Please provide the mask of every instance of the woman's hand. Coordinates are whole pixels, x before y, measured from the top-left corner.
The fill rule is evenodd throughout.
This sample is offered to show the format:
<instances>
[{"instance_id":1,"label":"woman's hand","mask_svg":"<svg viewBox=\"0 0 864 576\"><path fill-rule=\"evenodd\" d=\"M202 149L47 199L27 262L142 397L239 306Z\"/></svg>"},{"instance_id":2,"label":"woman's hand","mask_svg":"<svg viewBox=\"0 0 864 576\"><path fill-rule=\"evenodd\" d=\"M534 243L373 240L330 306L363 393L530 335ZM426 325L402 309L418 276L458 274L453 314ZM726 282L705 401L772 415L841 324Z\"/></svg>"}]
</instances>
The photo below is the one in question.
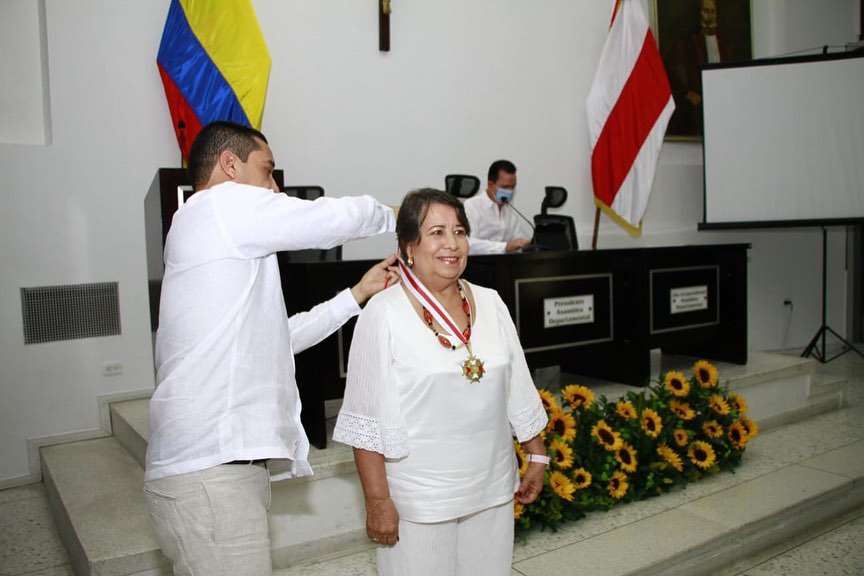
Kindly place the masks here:
<instances>
[{"instance_id":1,"label":"woman's hand","mask_svg":"<svg viewBox=\"0 0 864 576\"><path fill-rule=\"evenodd\" d=\"M534 502L539 495L543 488L544 482L544 476L546 469L546 465L542 463L535 463L531 462L515 495L517 501L525 505Z\"/></svg>"},{"instance_id":2,"label":"woman's hand","mask_svg":"<svg viewBox=\"0 0 864 576\"><path fill-rule=\"evenodd\" d=\"M375 543L385 545L394 545L399 541L398 533L399 515L392 498L388 498L367 502L367 514L366 525L368 537Z\"/></svg>"},{"instance_id":3,"label":"woman's hand","mask_svg":"<svg viewBox=\"0 0 864 576\"><path fill-rule=\"evenodd\" d=\"M381 453L370 451L355 447L353 451L358 473L364 493L367 513L366 523L367 535L375 544L394 545L398 540L398 533L399 515L394 502L390 497L384 457Z\"/></svg>"},{"instance_id":4,"label":"woman's hand","mask_svg":"<svg viewBox=\"0 0 864 576\"><path fill-rule=\"evenodd\" d=\"M516 500L522 504L530 504L536 500L543 488L544 484L544 476L547 468L547 464L540 462L530 462L519 488L515 494ZM546 456L546 450L545 445L541 437L538 435L521 444L526 454L532 454L542 456Z\"/></svg>"}]
</instances>

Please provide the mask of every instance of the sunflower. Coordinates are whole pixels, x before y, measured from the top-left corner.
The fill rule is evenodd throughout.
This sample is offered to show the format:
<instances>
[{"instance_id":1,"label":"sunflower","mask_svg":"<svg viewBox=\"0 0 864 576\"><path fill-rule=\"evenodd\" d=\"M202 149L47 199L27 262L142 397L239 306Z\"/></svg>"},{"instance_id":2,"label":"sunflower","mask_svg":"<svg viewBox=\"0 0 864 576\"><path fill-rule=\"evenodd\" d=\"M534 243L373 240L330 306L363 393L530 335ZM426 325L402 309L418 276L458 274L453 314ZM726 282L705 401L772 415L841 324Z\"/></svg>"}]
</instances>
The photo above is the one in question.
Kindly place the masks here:
<instances>
[{"instance_id":1,"label":"sunflower","mask_svg":"<svg viewBox=\"0 0 864 576\"><path fill-rule=\"evenodd\" d=\"M525 474L528 468L529 463L527 460L526 454L523 448L519 442L514 439L514 446L517 462L517 466L521 477Z\"/></svg>"},{"instance_id":2,"label":"sunflower","mask_svg":"<svg viewBox=\"0 0 864 576\"><path fill-rule=\"evenodd\" d=\"M675 371L670 371L665 374L664 385L668 392L677 397L686 397L690 391L690 382L681 372Z\"/></svg>"},{"instance_id":3,"label":"sunflower","mask_svg":"<svg viewBox=\"0 0 864 576\"><path fill-rule=\"evenodd\" d=\"M718 438L723 436L724 431L721 425L715 420L707 421L703 424L703 430L707 437L712 438Z\"/></svg>"},{"instance_id":4,"label":"sunflower","mask_svg":"<svg viewBox=\"0 0 864 576\"><path fill-rule=\"evenodd\" d=\"M643 412L641 418L641 426L643 431L649 436L656 439L662 430L662 420L656 411L647 407Z\"/></svg>"},{"instance_id":5,"label":"sunflower","mask_svg":"<svg viewBox=\"0 0 864 576\"><path fill-rule=\"evenodd\" d=\"M586 488L591 485L592 481L592 477L591 473L587 471L583 468L579 468L573 471L572 476L575 488L579 490Z\"/></svg>"},{"instance_id":6,"label":"sunflower","mask_svg":"<svg viewBox=\"0 0 864 576\"><path fill-rule=\"evenodd\" d=\"M562 391L562 395L568 402L571 408L575 410L581 408L588 409L594 401L595 395L590 389L584 386L572 384L565 387Z\"/></svg>"},{"instance_id":7,"label":"sunflower","mask_svg":"<svg viewBox=\"0 0 864 576\"><path fill-rule=\"evenodd\" d=\"M545 411L549 413L556 409L560 409L558 403L553 393L546 389L539 389L538 391Z\"/></svg>"},{"instance_id":8,"label":"sunflower","mask_svg":"<svg viewBox=\"0 0 864 576\"><path fill-rule=\"evenodd\" d=\"M576 487L568 478L565 474L556 471L551 473L549 477L549 483L554 492L561 498L568 501L572 501Z\"/></svg>"},{"instance_id":9,"label":"sunflower","mask_svg":"<svg viewBox=\"0 0 864 576\"><path fill-rule=\"evenodd\" d=\"M615 451L615 458L620 464L620 469L627 473L634 473L638 467L637 454L633 447L623 441L621 447Z\"/></svg>"},{"instance_id":10,"label":"sunflower","mask_svg":"<svg viewBox=\"0 0 864 576\"><path fill-rule=\"evenodd\" d=\"M673 399L670 401L669 406L670 410L676 414L681 419L687 421L693 419L695 416L695 412L688 403Z\"/></svg>"},{"instance_id":11,"label":"sunflower","mask_svg":"<svg viewBox=\"0 0 864 576\"><path fill-rule=\"evenodd\" d=\"M619 416L628 421L633 420L637 418L637 413L634 405L630 402L622 401L616 404L616 412Z\"/></svg>"},{"instance_id":12,"label":"sunflower","mask_svg":"<svg viewBox=\"0 0 864 576\"><path fill-rule=\"evenodd\" d=\"M521 518L525 510L525 506L521 503L514 499L514 520L517 520Z\"/></svg>"},{"instance_id":13,"label":"sunflower","mask_svg":"<svg viewBox=\"0 0 864 576\"><path fill-rule=\"evenodd\" d=\"M625 496L629 488L629 486L626 475L620 471L615 471L609 481L607 487L608 492L612 498L619 500Z\"/></svg>"},{"instance_id":14,"label":"sunflower","mask_svg":"<svg viewBox=\"0 0 864 576\"><path fill-rule=\"evenodd\" d=\"M618 450L623 442L619 432L613 430L602 418L592 429L591 433L604 448L608 451L613 451Z\"/></svg>"},{"instance_id":15,"label":"sunflower","mask_svg":"<svg viewBox=\"0 0 864 576\"><path fill-rule=\"evenodd\" d=\"M553 439L549 445L549 450L555 454L551 461L560 469L565 470L571 468L573 465L573 450L566 442L560 439Z\"/></svg>"},{"instance_id":16,"label":"sunflower","mask_svg":"<svg viewBox=\"0 0 864 576\"><path fill-rule=\"evenodd\" d=\"M549 415L549 419L546 430L551 434L556 435L565 440L573 440L576 436L576 425L574 417L570 414L565 412L559 408L552 411Z\"/></svg>"},{"instance_id":17,"label":"sunflower","mask_svg":"<svg viewBox=\"0 0 864 576\"><path fill-rule=\"evenodd\" d=\"M673 432L673 436L676 444L680 447L686 446L689 442L689 435L687 431L679 428Z\"/></svg>"},{"instance_id":18,"label":"sunflower","mask_svg":"<svg viewBox=\"0 0 864 576\"><path fill-rule=\"evenodd\" d=\"M683 462L680 456L672 448L665 444L661 444L657 449L657 453L670 465L678 471L683 472Z\"/></svg>"},{"instance_id":19,"label":"sunflower","mask_svg":"<svg viewBox=\"0 0 864 576\"><path fill-rule=\"evenodd\" d=\"M750 440L747 427L740 421L735 421L729 428L727 435L728 438L733 447L739 450L743 449Z\"/></svg>"},{"instance_id":20,"label":"sunflower","mask_svg":"<svg viewBox=\"0 0 864 576\"><path fill-rule=\"evenodd\" d=\"M693 369L694 376L703 389L712 389L718 384L718 372L715 366L704 360L699 360L694 364Z\"/></svg>"},{"instance_id":21,"label":"sunflower","mask_svg":"<svg viewBox=\"0 0 864 576\"><path fill-rule=\"evenodd\" d=\"M748 435L748 439L751 439L758 435L758 426L755 421L751 420L750 418L742 417L740 421L746 429Z\"/></svg>"},{"instance_id":22,"label":"sunflower","mask_svg":"<svg viewBox=\"0 0 864 576\"><path fill-rule=\"evenodd\" d=\"M702 469L706 470L713 466L716 460L716 455L711 445L706 442L697 440L691 443L688 449L688 456L693 464Z\"/></svg>"},{"instance_id":23,"label":"sunflower","mask_svg":"<svg viewBox=\"0 0 864 576\"><path fill-rule=\"evenodd\" d=\"M748 412L748 404L743 396L736 392L731 392L728 396L728 401L731 408L735 409L740 416Z\"/></svg>"},{"instance_id":24,"label":"sunflower","mask_svg":"<svg viewBox=\"0 0 864 576\"><path fill-rule=\"evenodd\" d=\"M708 404L711 410L720 415L728 415L730 410L728 403L724 399L721 395L717 394L712 394L708 401Z\"/></svg>"}]
</instances>

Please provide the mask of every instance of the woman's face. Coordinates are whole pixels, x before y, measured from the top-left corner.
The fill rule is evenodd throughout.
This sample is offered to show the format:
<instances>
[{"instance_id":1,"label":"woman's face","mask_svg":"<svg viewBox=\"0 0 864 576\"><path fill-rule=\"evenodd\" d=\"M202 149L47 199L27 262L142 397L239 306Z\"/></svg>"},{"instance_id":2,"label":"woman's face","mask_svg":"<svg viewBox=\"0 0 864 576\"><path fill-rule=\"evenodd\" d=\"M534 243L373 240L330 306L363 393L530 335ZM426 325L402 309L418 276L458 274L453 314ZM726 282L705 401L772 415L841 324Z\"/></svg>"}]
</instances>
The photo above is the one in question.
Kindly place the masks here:
<instances>
[{"instance_id":1,"label":"woman's face","mask_svg":"<svg viewBox=\"0 0 864 576\"><path fill-rule=\"evenodd\" d=\"M438 203L430 205L423 221L420 226L420 235L418 241L406 247L407 255L414 259L413 272L427 285L433 284L440 285L442 281L455 282L466 268L468 249L468 239L465 228L459 222L456 211L453 207Z\"/></svg>"}]
</instances>

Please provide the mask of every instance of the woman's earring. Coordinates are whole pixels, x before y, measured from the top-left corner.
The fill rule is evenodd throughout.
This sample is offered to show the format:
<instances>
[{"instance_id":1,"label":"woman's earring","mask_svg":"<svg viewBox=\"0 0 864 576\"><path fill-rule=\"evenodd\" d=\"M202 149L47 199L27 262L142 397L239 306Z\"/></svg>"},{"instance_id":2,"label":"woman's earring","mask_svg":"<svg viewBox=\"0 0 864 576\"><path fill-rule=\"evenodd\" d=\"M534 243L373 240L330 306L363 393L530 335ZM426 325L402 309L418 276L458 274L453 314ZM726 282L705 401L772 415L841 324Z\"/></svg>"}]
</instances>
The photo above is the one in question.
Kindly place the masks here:
<instances>
[{"instance_id":1,"label":"woman's earring","mask_svg":"<svg viewBox=\"0 0 864 576\"><path fill-rule=\"evenodd\" d=\"M413 268L414 262L414 260L412 256L409 256L407 262L407 264L409 268Z\"/></svg>"}]
</instances>

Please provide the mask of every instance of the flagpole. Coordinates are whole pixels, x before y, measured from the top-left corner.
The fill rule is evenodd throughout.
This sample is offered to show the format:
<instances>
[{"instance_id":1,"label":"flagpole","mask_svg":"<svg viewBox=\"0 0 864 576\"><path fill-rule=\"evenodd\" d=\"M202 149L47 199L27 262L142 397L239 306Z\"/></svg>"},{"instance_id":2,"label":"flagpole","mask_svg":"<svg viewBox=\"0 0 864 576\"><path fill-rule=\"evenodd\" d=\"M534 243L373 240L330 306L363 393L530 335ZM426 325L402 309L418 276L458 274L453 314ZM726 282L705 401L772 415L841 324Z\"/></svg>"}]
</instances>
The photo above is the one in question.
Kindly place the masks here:
<instances>
[{"instance_id":1,"label":"flagpole","mask_svg":"<svg viewBox=\"0 0 864 576\"><path fill-rule=\"evenodd\" d=\"M600 208L596 206L595 211L594 227L592 241L592 250L596 250L597 244L598 233L600 214Z\"/></svg>"}]
</instances>

